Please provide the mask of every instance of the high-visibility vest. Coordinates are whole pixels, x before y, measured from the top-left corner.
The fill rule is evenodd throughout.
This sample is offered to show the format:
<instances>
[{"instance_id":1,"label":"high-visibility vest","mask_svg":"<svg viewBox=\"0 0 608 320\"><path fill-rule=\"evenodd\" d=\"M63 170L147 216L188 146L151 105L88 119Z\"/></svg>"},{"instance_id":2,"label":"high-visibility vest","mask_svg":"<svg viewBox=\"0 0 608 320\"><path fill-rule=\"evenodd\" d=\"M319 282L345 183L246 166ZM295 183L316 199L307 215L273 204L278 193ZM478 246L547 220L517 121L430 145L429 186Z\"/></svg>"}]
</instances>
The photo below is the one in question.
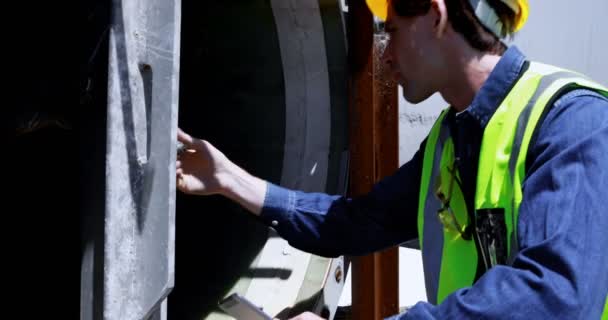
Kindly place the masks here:
<instances>
[{"instance_id":1,"label":"high-visibility vest","mask_svg":"<svg viewBox=\"0 0 608 320\"><path fill-rule=\"evenodd\" d=\"M522 186L525 176L525 166L530 140L545 108L566 90L578 87L591 89L608 97L608 89L577 73L539 63L532 62L497 109L484 130L480 152L473 214L468 214L457 168L453 143L446 119L447 109L443 111L431 130L425 147L419 200L418 221L419 240L422 251L427 297L430 303L440 303L451 293L460 288L471 286L474 282L478 266L478 258L486 262L481 265L486 269L496 264L510 264L518 252L517 233L518 210L522 200ZM487 239L485 232L475 232L485 227L503 235ZM487 243L479 251L485 257L478 257L477 243ZM473 220L477 222L476 230L472 230ZM467 232L473 236L467 238Z\"/></svg>"}]
</instances>

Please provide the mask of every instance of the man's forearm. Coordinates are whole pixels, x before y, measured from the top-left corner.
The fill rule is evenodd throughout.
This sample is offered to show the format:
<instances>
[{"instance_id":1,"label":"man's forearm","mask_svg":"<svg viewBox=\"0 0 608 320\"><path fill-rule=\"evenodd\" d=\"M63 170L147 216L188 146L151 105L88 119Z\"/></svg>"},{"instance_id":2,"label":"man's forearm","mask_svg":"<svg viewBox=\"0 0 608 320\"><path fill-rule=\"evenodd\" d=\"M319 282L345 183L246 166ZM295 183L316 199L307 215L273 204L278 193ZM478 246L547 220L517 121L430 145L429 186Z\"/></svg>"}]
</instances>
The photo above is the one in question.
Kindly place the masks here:
<instances>
[{"instance_id":1,"label":"man's forearm","mask_svg":"<svg viewBox=\"0 0 608 320\"><path fill-rule=\"evenodd\" d=\"M221 178L222 182L222 189L221 194L238 203L251 212L256 215L260 215L264 203L267 187L267 182L250 174L236 165L231 164Z\"/></svg>"}]
</instances>

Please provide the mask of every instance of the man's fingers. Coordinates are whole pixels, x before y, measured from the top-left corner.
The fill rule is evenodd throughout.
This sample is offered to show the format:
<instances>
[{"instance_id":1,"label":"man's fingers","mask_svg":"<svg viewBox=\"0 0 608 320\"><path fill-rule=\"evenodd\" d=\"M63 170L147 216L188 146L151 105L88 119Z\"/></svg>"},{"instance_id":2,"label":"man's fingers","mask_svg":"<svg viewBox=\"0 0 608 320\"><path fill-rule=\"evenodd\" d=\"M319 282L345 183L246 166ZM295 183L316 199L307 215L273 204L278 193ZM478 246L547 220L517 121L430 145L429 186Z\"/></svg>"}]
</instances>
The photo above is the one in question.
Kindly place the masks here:
<instances>
[{"instance_id":1,"label":"man's fingers","mask_svg":"<svg viewBox=\"0 0 608 320\"><path fill-rule=\"evenodd\" d=\"M186 147L191 147L194 143L194 138L191 136L187 134L179 128L177 130L177 137L178 141L182 142Z\"/></svg>"},{"instance_id":2,"label":"man's fingers","mask_svg":"<svg viewBox=\"0 0 608 320\"><path fill-rule=\"evenodd\" d=\"M183 174L182 172L178 172L176 178L176 185L177 189L185 193L186 187L184 179Z\"/></svg>"}]
</instances>

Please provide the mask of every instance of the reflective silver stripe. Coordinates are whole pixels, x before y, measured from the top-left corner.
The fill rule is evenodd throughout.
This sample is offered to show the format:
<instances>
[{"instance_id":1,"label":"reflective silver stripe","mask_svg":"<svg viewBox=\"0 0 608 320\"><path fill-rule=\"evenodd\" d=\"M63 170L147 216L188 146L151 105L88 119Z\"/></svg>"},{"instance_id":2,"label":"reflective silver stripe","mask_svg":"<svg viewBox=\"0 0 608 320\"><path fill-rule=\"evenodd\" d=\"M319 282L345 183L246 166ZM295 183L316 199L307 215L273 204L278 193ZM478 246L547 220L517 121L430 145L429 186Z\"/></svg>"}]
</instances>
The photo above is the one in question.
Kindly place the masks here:
<instances>
[{"instance_id":1,"label":"reflective silver stripe","mask_svg":"<svg viewBox=\"0 0 608 320\"><path fill-rule=\"evenodd\" d=\"M555 81L566 78L581 78L582 76L571 72L561 71L543 77L540 82L535 92L519 116L509 161L509 171L513 187L516 171L517 160L520 153L524 135L526 130L531 113L539 98ZM511 240L511 248L507 262L510 266L512 264L519 250L517 236L515 210L515 197L512 197L512 201L511 222L514 229L510 236Z\"/></svg>"},{"instance_id":2,"label":"reflective silver stripe","mask_svg":"<svg viewBox=\"0 0 608 320\"><path fill-rule=\"evenodd\" d=\"M437 297L443 252L444 237L443 236L443 228L437 216L437 212L442 205L434 195L435 179L440 175L440 166L444 145L449 135L449 129L444 121L441 125L439 136L434 153L433 166L431 171L425 203L424 215L423 242L422 253L425 283L428 301L433 304L437 304Z\"/></svg>"}]
</instances>

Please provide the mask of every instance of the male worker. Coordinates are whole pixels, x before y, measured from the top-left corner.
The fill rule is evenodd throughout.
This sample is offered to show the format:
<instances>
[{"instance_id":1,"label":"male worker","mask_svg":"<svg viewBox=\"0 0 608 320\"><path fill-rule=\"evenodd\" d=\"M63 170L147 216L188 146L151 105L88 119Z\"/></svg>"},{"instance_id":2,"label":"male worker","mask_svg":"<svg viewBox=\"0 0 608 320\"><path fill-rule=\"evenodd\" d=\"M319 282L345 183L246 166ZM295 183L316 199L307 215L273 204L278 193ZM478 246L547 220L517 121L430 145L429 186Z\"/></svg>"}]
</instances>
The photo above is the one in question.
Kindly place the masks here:
<instances>
[{"instance_id":1,"label":"male worker","mask_svg":"<svg viewBox=\"0 0 608 320\"><path fill-rule=\"evenodd\" d=\"M376 184L369 194L354 199L287 190L252 176L231 162L209 143L180 132L178 137L190 150L179 157L177 164L178 189L190 194L222 194L239 203L273 227L293 246L322 256L363 255L418 237L421 245L428 302L421 302L394 319L601 319L605 319L608 288L608 95L607 89L576 73L530 61L515 47L507 48L499 39L517 31L526 20L528 9L527 0L388 0L369 1L372 11L382 19L387 15L385 28L390 38L384 58L401 86L406 100L417 104L438 91L450 105L440 116L416 155L393 175ZM312 314L303 314L298 319L318 319Z\"/></svg>"}]
</instances>

